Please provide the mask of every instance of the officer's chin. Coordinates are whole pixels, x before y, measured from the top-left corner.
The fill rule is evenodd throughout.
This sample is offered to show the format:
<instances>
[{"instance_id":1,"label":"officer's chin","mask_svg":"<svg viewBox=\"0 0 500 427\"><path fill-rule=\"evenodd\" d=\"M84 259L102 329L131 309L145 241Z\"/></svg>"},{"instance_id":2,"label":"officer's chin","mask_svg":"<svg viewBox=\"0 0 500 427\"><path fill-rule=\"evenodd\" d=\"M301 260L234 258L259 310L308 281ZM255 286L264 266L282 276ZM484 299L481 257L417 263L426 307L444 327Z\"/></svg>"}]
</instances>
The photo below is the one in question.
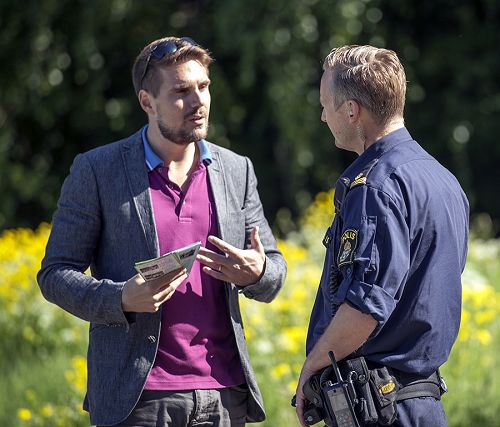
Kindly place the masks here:
<instances>
[{"instance_id":1,"label":"officer's chin","mask_svg":"<svg viewBox=\"0 0 500 427\"><path fill-rule=\"evenodd\" d=\"M341 141L340 141L336 138L334 138L334 144L337 148L346 150L348 148L344 145L343 145Z\"/></svg>"}]
</instances>

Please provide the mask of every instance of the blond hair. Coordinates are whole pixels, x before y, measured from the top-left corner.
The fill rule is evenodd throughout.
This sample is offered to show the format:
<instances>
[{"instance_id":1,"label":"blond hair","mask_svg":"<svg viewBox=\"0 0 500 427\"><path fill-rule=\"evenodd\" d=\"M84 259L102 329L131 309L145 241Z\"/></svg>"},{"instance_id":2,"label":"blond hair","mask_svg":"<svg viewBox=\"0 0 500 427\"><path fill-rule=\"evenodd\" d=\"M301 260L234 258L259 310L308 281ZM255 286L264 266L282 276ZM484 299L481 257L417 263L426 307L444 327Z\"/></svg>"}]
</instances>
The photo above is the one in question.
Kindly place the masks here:
<instances>
[{"instance_id":1,"label":"blond hair","mask_svg":"<svg viewBox=\"0 0 500 427\"><path fill-rule=\"evenodd\" d=\"M406 77L403 67L394 51L370 46L349 45L333 49L325 59L323 65L323 70L332 70L331 87L333 95L334 107L338 108L347 100L351 99L357 102L369 111L378 124L384 125L395 118L403 118L406 89Z\"/></svg>"}]
</instances>

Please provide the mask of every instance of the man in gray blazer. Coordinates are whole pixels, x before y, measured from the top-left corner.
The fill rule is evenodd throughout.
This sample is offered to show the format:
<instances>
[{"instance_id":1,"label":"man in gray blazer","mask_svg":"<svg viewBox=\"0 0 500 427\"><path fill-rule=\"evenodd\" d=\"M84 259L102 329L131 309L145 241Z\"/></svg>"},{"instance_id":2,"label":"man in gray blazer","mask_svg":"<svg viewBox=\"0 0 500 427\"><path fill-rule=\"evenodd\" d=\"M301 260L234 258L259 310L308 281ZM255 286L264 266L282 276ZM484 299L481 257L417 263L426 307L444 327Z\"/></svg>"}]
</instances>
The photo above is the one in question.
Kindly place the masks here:
<instances>
[{"instance_id":1,"label":"man in gray blazer","mask_svg":"<svg viewBox=\"0 0 500 427\"><path fill-rule=\"evenodd\" d=\"M63 185L38 283L45 298L76 316L90 322L88 357L88 387L84 407L90 414L91 423L98 425L176 426L199 425L242 426L247 422L258 422L265 418L263 403L249 360L238 300L239 295L269 303L281 288L286 272L286 264L265 218L257 190L257 182L250 160L206 141L210 103L208 67L212 60L209 53L191 39L169 37L152 42L144 48L135 61L132 72L134 85L141 107L148 115L148 124L134 135L77 156ZM133 270L136 262L152 258L197 241L202 241L202 247L188 277L186 270L179 270L146 282ZM84 274L90 265L91 275Z\"/></svg>"}]
</instances>

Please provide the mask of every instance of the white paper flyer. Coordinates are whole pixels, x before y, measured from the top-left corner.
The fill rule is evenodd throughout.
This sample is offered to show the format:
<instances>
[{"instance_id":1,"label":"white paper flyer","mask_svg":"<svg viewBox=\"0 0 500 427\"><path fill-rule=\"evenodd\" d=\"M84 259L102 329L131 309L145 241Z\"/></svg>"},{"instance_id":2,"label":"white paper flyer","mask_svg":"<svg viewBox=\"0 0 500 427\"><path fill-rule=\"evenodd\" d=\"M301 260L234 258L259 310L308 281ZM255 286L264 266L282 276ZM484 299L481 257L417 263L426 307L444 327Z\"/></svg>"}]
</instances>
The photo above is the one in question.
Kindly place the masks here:
<instances>
[{"instance_id":1,"label":"white paper flyer","mask_svg":"<svg viewBox=\"0 0 500 427\"><path fill-rule=\"evenodd\" d=\"M201 246L201 242L196 242L185 247L172 251L157 258L139 262L135 264L135 268L145 281L155 279L182 267L186 268L188 276L190 272L198 251Z\"/></svg>"}]
</instances>

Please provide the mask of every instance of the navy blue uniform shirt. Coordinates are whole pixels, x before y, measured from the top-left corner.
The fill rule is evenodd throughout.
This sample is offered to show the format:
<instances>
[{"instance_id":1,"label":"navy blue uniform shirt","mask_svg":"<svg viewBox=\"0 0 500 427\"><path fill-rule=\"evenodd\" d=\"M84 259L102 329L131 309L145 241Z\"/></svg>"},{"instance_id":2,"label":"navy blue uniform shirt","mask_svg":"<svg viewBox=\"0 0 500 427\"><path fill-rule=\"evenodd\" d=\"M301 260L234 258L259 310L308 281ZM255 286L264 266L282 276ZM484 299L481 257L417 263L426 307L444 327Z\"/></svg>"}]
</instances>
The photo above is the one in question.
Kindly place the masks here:
<instances>
[{"instance_id":1,"label":"navy blue uniform shirt","mask_svg":"<svg viewBox=\"0 0 500 427\"><path fill-rule=\"evenodd\" d=\"M465 266L468 236L468 201L455 177L413 140L405 127L387 135L373 144L349 166L337 182L335 195L336 215L325 239L328 244L322 278L311 317L307 340L307 354L311 350L328 325L338 306L344 302L376 319L379 325L366 342L356 353L369 360L404 371L428 376L446 361L459 329L461 309L461 274Z\"/></svg>"}]
</instances>

